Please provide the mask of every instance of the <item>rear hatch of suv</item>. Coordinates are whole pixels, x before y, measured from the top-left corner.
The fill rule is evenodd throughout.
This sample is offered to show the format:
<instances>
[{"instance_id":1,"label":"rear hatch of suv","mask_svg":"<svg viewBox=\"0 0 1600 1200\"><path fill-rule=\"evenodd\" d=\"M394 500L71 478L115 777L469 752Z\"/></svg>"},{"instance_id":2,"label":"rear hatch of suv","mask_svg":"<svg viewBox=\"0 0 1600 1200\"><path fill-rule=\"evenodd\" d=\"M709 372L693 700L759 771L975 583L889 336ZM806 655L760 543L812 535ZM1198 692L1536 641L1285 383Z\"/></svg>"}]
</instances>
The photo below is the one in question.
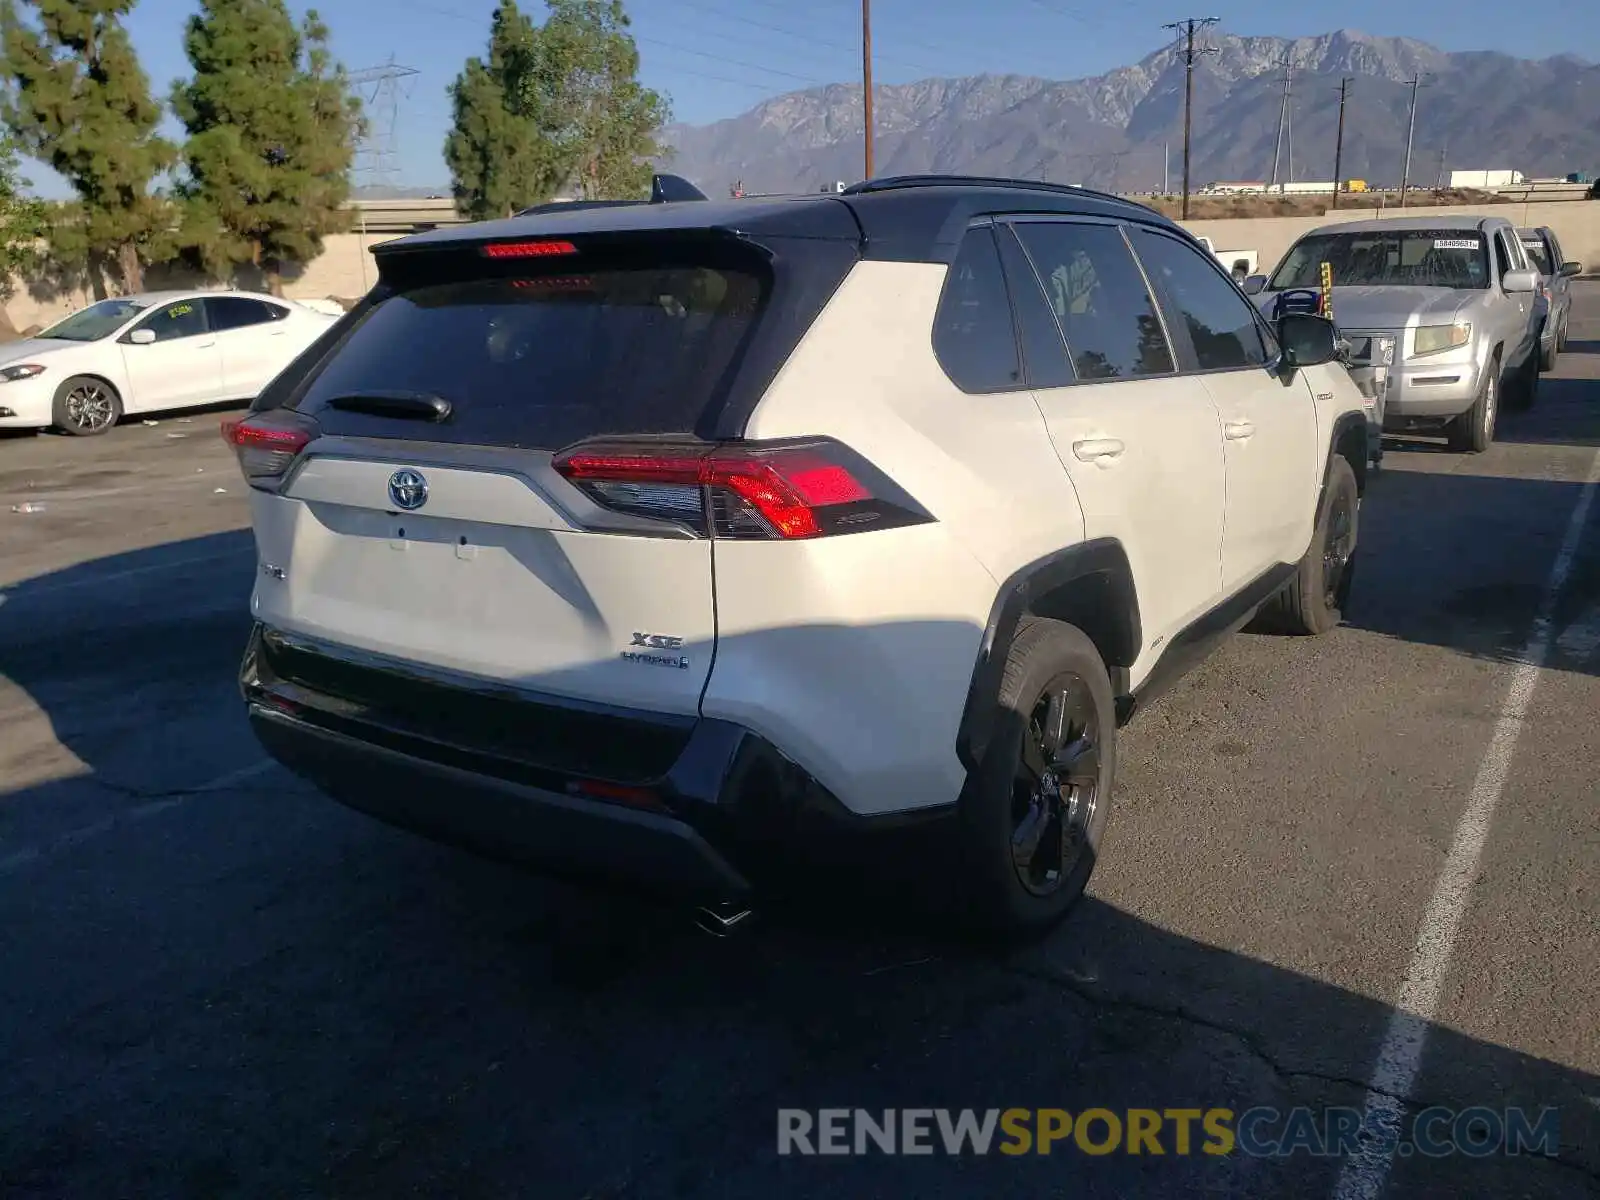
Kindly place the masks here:
<instances>
[{"instance_id":1,"label":"rear hatch of suv","mask_svg":"<svg viewBox=\"0 0 1600 1200\"><path fill-rule=\"evenodd\" d=\"M712 504L702 459L738 434L751 406L857 257L857 228L842 204L823 237L754 236L743 230L626 228L650 218L583 214L570 234L506 236L529 222L480 226L480 236L409 239L379 250L380 285L340 326L287 371L228 433L251 485L260 570L252 605L281 671L373 710L400 703L401 686L451 686L450 693L413 695L405 717L413 727L464 689L680 716L695 714L715 655L712 525L739 518ZM479 733L498 720L485 709Z\"/></svg>"}]
</instances>

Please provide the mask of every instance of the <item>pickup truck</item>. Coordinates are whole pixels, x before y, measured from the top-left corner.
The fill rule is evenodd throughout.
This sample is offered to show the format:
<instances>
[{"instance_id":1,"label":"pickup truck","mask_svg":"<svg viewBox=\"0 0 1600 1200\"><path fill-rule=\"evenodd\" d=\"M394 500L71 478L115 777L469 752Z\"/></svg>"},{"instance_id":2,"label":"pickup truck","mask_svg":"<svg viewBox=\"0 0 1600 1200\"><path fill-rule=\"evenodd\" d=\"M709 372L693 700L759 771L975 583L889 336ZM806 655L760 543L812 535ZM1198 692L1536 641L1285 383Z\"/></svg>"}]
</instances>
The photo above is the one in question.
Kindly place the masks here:
<instances>
[{"instance_id":1,"label":"pickup truck","mask_svg":"<svg viewBox=\"0 0 1600 1200\"><path fill-rule=\"evenodd\" d=\"M1199 235L1196 240L1209 252L1231 273L1236 282L1241 282L1258 271L1258 252L1251 250L1234 250L1218 251L1209 237Z\"/></svg>"}]
</instances>

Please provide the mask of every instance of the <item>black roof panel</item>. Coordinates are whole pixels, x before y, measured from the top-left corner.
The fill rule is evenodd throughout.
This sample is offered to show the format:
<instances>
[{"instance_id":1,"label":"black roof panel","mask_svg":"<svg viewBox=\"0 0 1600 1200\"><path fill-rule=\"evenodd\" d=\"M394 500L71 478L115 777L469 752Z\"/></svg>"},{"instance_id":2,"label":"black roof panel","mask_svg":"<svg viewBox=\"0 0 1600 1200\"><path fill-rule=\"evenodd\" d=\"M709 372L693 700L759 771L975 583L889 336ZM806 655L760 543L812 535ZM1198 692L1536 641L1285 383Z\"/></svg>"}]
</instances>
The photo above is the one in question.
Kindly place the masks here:
<instances>
[{"instance_id":1,"label":"black roof panel","mask_svg":"<svg viewBox=\"0 0 1600 1200\"><path fill-rule=\"evenodd\" d=\"M919 176L867 181L845 192L781 197L629 204L598 207L560 205L508 219L444 228L380 244L374 251L378 256L504 239L713 230L760 240L765 236L858 240L866 258L905 261L948 262L970 221L989 215L1027 213L1108 217L1179 229L1174 222L1142 204L1086 189L1021 181L951 176Z\"/></svg>"}]
</instances>

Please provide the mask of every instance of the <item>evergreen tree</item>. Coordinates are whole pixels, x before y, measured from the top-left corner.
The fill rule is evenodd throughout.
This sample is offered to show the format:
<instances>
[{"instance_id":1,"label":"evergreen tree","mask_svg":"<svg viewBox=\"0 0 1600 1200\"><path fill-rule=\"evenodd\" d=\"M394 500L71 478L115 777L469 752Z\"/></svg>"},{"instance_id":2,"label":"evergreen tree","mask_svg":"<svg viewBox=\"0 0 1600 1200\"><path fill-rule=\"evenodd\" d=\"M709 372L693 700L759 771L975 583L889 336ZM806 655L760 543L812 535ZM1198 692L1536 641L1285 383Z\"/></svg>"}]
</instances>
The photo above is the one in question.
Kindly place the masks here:
<instances>
[{"instance_id":1,"label":"evergreen tree","mask_svg":"<svg viewBox=\"0 0 1600 1200\"><path fill-rule=\"evenodd\" d=\"M0 300L9 299L14 293L17 276L35 266L38 260L38 244L47 234L47 209L41 201L24 193L29 181L21 177L16 144L9 136L0 135Z\"/></svg>"},{"instance_id":2,"label":"evergreen tree","mask_svg":"<svg viewBox=\"0 0 1600 1200\"><path fill-rule=\"evenodd\" d=\"M506 217L518 209L547 199L554 191L546 147L541 142L533 121L512 111L509 90L515 84L536 29L512 0L501 0L493 16L487 58L471 58L450 88L454 121L443 150L458 210L473 220Z\"/></svg>"},{"instance_id":3,"label":"evergreen tree","mask_svg":"<svg viewBox=\"0 0 1600 1200\"><path fill-rule=\"evenodd\" d=\"M170 219L170 208L151 192L152 182L174 162L174 148L155 134L162 115L121 21L136 0L29 0L36 25L23 21L13 0L5 0L0 9L0 33L11 87L4 103L3 117L23 148L62 175L78 195L77 219L62 224L61 253L80 253L101 291L107 274L114 274L127 292L143 287L143 264L160 253L155 249Z\"/></svg>"},{"instance_id":4,"label":"evergreen tree","mask_svg":"<svg viewBox=\"0 0 1600 1200\"><path fill-rule=\"evenodd\" d=\"M639 57L622 0L548 0L547 20L532 37L522 41L513 65L509 87L512 112L534 122L552 188L577 185L585 198L634 198L648 193L653 161L665 154L657 136L669 117L666 100L638 82Z\"/></svg>"},{"instance_id":5,"label":"evergreen tree","mask_svg":"<svg viewBox=\"0 0 1600 1200\"><path fill-rule=\"evenodd\" d=\"M351 94L343 71L327 50L328 31L313 10L297 29L283 0L201 0L200 11L189 19L184 46L195 73L189 82L174 85L172 105L189 135L182 152L187 174L179 189L186 203L184 241L213 273L227 275L244 262L261 270L272 293L281 294L283 265L308 262L322 252L325 235L348 228L349 175L361 126L360 104Z\"/></svg>"}]
</instances>

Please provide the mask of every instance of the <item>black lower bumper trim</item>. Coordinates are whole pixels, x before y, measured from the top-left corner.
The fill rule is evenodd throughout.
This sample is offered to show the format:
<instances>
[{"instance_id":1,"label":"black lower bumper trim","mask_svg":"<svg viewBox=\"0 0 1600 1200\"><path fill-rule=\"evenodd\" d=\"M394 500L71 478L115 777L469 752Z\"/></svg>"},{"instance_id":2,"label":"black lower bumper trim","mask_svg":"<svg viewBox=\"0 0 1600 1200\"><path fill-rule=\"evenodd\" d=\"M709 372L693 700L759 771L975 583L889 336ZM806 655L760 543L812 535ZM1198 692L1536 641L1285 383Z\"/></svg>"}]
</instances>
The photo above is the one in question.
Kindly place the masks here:
<instances>
[{"instance_id":1,"label":"black lower bumper trim","mask_svg":"<svg viewBox=\"0 0 1600 1200\"><path fill-rule=\"evenodd\" d=\"M621 890L669 891L689 899L720 901L741 898L752 890L744 877L690 825L673 817L552 792L410 755L315 725L254 702L248 710L256 736L274 758L346 805L397 826L495 859L533 866L547 874L604 882Z\"/></svg>"}]
</instances>

